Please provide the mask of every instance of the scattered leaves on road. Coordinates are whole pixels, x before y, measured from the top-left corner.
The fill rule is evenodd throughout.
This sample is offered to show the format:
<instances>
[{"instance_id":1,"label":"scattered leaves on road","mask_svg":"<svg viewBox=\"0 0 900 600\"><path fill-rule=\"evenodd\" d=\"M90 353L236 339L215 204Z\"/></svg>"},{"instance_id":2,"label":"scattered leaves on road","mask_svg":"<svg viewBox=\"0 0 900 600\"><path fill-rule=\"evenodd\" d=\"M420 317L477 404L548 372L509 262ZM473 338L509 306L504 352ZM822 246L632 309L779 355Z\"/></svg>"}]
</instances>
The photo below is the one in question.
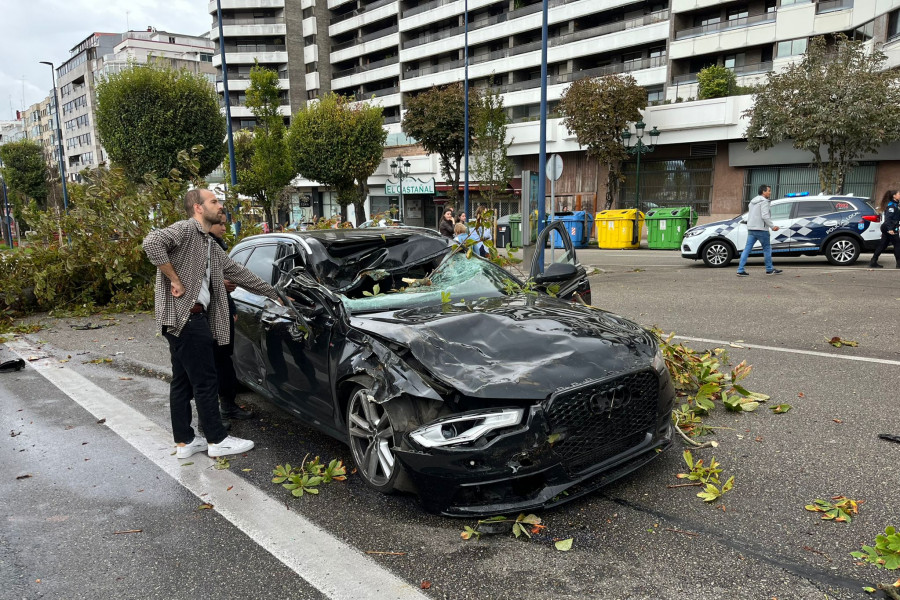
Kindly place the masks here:
<instances>
[{"instance_id":1,"label":"scattered leaves on road","mask_svg":"<svg viewBox=\"0 0 900 600\"><path fill-rule=\"evenodd\" d=\"M788 404L778 404L780 405L768 407L773 411L774 414L783 414L789 411L794 407Z\"/></svg>"},{"instance_id":2,"label":"scattered leaves on road","mask_svg":"<svg viewBox=\"0 0 900 600\"><path fill-rule=\"evenodd\" d=\"M422 580L420 586L421 589L425 589L426 590L431 588L432 587L432 583L430 581L426 580Z\"/></svg>"},{"instance_id":3,"label":"scattered leaves on road","mask_svg":"<svg viewBox=\"0 0 900 600\"><path fill-rule=\"evenodd\" d=\"M209 510L214 508L214 505L213 505L209 503L204 503L200 505L199 505L197 510Z\"/></svg>"},{"instance_id":4,"label":"scattered leaves on road","mask_svg":"<svg viewBox=\"0 0 900 600\"><path fill-rule=\"evenodd\" d=\"M836 522L845 522L850 523L852 519L851 515L858 515L858 505L862 502L841 496L833 496L830 501L819 499L814 500L814 504L805 505L806 510L812 512L819 512L824 513L821 520L833 520Z\"/></svg>"},{"instance_id":5,"label":"scattered leaves on road","mask_svg":"<svg viewBox=\"0 0 900 600\"><path fill-rule=\"evenodd\" d=\"M193 462L187 462L180 465L182 467L190 466L194 464Z\"/></svg>"},{"instance_id":6,"label":"scattered leaves on road","mask_svg":"<svg viewBox=\"0 0 900 600\"><path fill-rule=\"evenodd\" d=\"M555 542L555 546L557 550L562 551L568 551L572 549L573 538L566 539Z\"/></svg>"},{"instance_id":7,"label":"scattered leaves on road","mask_svg":"<svg viewBox=\"0 0 900 600\"><path fill-rule=\"evenodd\" d=\"M215 469L219 470L230 469L230 464L229 460L225 457L220 457L216 459L214 466Z\"/></svg>"},{"instance_id":8,"label":"scattered leaves on road","mask_svg":"<svg viewBox=\"0 0 900 600\"><path fill-rule=\"evenodd\" d=\"M835 336L831 338L825 338L826 341L833 346L839 348L843 346L856 347L858 346L858 342L851 340L846 340L839 337Z\"/></svg>"}]
</instances>

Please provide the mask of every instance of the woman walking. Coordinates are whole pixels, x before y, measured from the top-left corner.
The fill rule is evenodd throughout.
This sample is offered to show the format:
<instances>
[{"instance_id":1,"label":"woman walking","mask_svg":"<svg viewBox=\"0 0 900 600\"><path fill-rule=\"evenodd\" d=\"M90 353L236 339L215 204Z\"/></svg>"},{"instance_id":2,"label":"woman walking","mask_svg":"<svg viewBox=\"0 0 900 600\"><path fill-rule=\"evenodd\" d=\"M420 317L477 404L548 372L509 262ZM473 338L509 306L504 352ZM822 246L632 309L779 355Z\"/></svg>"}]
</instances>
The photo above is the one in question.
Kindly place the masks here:
<instances>
[{"instance_id":1,"label":"woman walking","mask_svg":"<svg viewBox=\"0 0 900 600\"><path fill-rule=\"evenodd\" d=\"M893 244L893 250L896 263L896 268L900 269L900 238L898 228L900 224L900 191L894 190L887 190L876 207L877 211L882 214L881 232L882 236L880 243L875 251L869 264L869 268L882 268L878 261L881 254L887 249L888 245Z\"/></svg>"}]
</instances>

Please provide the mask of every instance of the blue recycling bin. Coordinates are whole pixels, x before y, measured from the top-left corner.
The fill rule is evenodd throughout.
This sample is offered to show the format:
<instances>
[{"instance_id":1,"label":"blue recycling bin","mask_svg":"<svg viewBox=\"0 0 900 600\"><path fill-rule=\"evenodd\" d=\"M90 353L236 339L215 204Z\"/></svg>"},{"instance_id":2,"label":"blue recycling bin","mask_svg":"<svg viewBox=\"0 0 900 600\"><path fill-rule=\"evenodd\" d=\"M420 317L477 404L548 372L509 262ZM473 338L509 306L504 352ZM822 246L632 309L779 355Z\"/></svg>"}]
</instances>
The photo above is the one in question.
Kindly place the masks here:
<instances>
[{"instance_id":1,"label":"blue recycling bin","mask_svg":"<svg viewBox=\"0 0 900 600\"><path fill-rule=\"evenodd\" d=\"M585 211L576 211L572 212L562 212L554 214L553 221L563 221L575 248L586 248L588 244L588 232L585 223ZM559 235L554 231L552 234L554 248L564 248L564 245Z\"/></svg>"}]
</instances>

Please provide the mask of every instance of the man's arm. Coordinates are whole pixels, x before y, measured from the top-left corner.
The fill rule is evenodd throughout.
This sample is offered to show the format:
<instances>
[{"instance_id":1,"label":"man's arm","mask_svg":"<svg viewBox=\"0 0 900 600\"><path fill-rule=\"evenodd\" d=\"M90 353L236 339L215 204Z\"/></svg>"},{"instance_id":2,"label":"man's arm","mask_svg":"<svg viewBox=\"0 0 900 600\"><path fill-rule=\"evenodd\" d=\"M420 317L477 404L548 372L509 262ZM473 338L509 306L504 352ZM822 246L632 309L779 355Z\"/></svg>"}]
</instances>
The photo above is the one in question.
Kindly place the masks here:
<instances>
[{"instance_id":1,"label":"man's arm","mask_svg":"<svg viewBox=\"0 0 900 600\"><path fill-rule=\"evenodd\" d=\"M165 263L157 266L162 273L168 278L171 284L171 292L173 297L179 297L183 295L185 291L183 285L180 280L171 263Z\"/></svg>"},{"instance_id":2,"label":"man's arm","mask_svg":"<svg viewBox=\"0 0 900 600\"><path fill-rule=\"evenodd\" d=\"M281 304L282 302L273 286L261 279L251 271L236 263L226 254L216 247L212 250L222 252L223 274L227 279L244 288L254 293L265 296Z\"/></svg>"},{"instance_id":3,"label":"man's arm","mask_svg":"<svg viewBox=\"0 0 900 600\"><path fill-rule=\"evenodd\" d=\"M143 248L149 260L170 280L172 297L179 297L184 294L184 288L171 263L169 252L178 247L180 241L184 235L184 229L180 222L165 228L154 230L148 233L142 244Z\"/></svg>"}]
</instances>

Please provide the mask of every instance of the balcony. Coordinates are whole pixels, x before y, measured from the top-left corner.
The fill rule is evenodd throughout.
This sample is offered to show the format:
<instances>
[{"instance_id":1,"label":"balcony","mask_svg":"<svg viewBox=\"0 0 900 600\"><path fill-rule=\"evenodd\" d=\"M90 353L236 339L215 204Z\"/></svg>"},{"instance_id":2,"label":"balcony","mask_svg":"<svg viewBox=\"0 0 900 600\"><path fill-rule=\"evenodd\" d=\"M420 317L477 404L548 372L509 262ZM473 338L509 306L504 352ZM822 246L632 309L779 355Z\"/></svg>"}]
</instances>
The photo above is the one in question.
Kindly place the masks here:
<instances>
[{"instance_id":1,"label":"balcony","mask_svg":"<svg viewBox=\"0 0 900 600\"><path fill-rule=\"evenodd\" d=\"M332 75L332 80L364 72L398 63L399 57L395 55L381 60L372 62L365 65L352 67L352 68L334 72Z\"/></svg>"},{"instance_id":2,"label":"balcony","mask_svg":"<svg viewBox=\"0 0 900 600\"><path fill-rule=\"evenodd\" d=\"M854 6L854 0L827 0L819 2L816 6L816 14L820 14L847 9L852 9Z\"/></svg>"},{"instance_id":3,"label":"balcony","mask_svg":"<svg viewBox=\"0 0 900 600\"><path fill-rule=\"evenodd\" d=\"M251 65L258 60L260 64L264 65L277 64L286 64L288 61L288 53L284 51L252 52L228 52L226 49L226 60L229 65L247 64ZM221 58L219 53L213 54L212 65L220 68L221 64Z\"/></svg>"},{"instance_id":4,"label":"balcony","mask_svg":"<svg viewBox=\"0 0 900 600\"><path fill-rule=\"evenodd\" d=\"M548 77L547 82L548 86L568 83L588 77L598 77L613 74L624 73L665 66L667 62L667 56L657 57L633 60L580 71L562 74ZM500 86L498 90L502 93L509 93L539 87L541 82L539 78Z\"/></svg>"},{"instance_id":5,"label":"balcony","mask_svg":"<svg viewBox=\"0 0 900 600\"><path fill-rule=\"evenodd\" d=\"M420 14L438 7L456 2L458 0L434 0L432 1L403 11L401 17L404 18L418 14Z\"/></svg>"},{"instance_id":6,"label":"balcony","mask_svg":"<svg viewBox=\"0 0 900 600\"><path fill-rule=\"evenodd\" d=\"M771 61L748 64L730 68L737 77L748 75L767 73L773 70L773 61ZM690 73L674 76L671 81L673 85L680 85L698 83L699 72L696 73Z\"/></svg>"},{"instance_id":7,"label":"balcony","mask_svg":"<svg viewBox=\"0 0 900 600\"><path fill-rule=\"evenodd\" d=\"M273 36L284 37L286 34L286 26L283 22L268 24L256 22L244 25L223 25L223 34L226 39L238 37L252 37ZM212 40L218 40L219 36L218 31L218 27L214 26L210 32Z\"/></svg>"},{"instance_id":8,"label":"balcony","mask_svg":"<svg viewBox=\"0 0 900 600\"><path fill-rule=\"evenodd\" d=\"M377 0L360 8L338 16L332 17L330 21L330 25L333 25L356 16L360 15L380 7L388 5L398 0Z\"/></svg>"},{"instance_id":9,"label":"balcony","mask_svg":"<svg viewBox=\"0 0 900 600\"><path fill-rule=\"evenodd\" d=\"M354 46L398 32L398 28L397 23L388 27L354 39L336 45L332 45L331 52L334 53Z\"/></svg>"},{"instance_id":10,"label":"balcony","mask_svg":"<svg viewBox=\"0 0 900 600\"><path fill-rule=\"evenodd\" d=\"M774 23L776 19L776 13L772 12L738 19L734 19L695 27L675 32L675 39L680 40L730 30L744 28L756 25L768 23ZM852 5L852 0L834 0L837 1L850 1Z\"/></svg>"},{"instance_id":11,"label":"balcony","mask_svg":"<svg viewBox=\"0 0 900 600\"><path fill-rule=\"evenodd\" d=\"M277 8L284 8L285 4L285 0L221 0L221 7L223 10L234 9L254 9ZM217 14L217 2L213 0L208 3L208 13L213 14Z\"/></svg>"}]
</instances>

